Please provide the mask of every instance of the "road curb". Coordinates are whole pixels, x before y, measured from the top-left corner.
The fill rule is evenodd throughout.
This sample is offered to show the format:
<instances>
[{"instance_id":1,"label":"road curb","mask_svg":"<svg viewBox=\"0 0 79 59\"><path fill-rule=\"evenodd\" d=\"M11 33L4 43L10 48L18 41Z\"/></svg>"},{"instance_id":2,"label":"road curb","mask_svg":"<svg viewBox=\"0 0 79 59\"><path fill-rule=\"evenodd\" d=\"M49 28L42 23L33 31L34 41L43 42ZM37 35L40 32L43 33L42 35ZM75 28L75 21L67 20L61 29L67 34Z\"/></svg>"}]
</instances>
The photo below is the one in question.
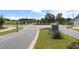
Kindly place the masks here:
<instances>
[{"instance_id":1,"label":"road curb","mask_svg":"<svg viewBox=\"0 0 79 59\"><path fill-rule=\"evenodd\" d=\"M33 49L38 38L39 34L39 30L40 32L39 28L34 39L28 48L29 49Z\"/></svg>"}]
</instances>

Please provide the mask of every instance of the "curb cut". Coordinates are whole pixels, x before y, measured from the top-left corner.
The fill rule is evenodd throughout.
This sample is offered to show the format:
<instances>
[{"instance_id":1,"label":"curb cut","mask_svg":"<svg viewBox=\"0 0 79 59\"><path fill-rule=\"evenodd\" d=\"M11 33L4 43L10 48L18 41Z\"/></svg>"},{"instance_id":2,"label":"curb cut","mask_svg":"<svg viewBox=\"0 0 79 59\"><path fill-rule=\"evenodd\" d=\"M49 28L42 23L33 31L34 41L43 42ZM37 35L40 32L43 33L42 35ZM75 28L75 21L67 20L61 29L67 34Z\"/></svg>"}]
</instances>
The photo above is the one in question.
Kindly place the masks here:
<instances>
[{"instance_id":1,"label":"curb cut","mask_svg":"<svg viewBox=\"0 0 79 59\"><path fill-rule=\"evenodd\" d=\"M40 32L39 28L34 39L28 48L29 49L33 49L38 38L39 34L39 30Z\"/></svg>"}]
</instances>

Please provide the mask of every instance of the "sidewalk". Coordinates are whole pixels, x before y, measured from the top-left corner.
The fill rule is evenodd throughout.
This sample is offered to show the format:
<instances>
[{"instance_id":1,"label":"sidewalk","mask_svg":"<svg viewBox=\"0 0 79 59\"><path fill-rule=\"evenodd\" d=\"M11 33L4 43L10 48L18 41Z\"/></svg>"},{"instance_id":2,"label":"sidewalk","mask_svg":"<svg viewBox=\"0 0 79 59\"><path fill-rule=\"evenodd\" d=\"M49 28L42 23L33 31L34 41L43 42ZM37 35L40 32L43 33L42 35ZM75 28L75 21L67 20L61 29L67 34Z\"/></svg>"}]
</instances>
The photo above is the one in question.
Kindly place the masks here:
<instances>
[{"instance_id":1,"label":"sidewalk","mask_svg":"<svg viewBox=\"0 0 79 59\"><path fill-rule=\"evenodd\" d=\"M7 31L10 30L17 28L15 27L8 27L7 29L1 30L0 31L1 32Z\"/></svg>"}]
</instances>

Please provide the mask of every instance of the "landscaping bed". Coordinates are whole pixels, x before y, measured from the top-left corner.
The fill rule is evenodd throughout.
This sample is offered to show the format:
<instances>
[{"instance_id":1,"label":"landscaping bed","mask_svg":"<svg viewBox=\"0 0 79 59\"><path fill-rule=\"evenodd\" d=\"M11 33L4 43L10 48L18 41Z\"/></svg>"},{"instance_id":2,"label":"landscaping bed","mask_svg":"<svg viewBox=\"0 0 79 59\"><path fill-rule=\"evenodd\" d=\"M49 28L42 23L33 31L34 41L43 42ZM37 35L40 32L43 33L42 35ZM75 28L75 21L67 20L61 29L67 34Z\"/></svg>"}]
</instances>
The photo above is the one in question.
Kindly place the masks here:
<instances>
[{"instance_id":1,"label":"landscaping bed","mask_svg":"<svg viewBox=\"0 0 79 59\"><path fill-rule=\"evenodd\" d=\"M62 33L63 37L63 39L54 39L50 38L50 33L49 35L50 31L49 30L51 29L47 28L45 29L41 29L39 35L39 36L34 48L37 49L66 49L68 45L69 46L72 42L78 41L79 40L75 38L68 35Z\"/></svg>"}]
</instances>

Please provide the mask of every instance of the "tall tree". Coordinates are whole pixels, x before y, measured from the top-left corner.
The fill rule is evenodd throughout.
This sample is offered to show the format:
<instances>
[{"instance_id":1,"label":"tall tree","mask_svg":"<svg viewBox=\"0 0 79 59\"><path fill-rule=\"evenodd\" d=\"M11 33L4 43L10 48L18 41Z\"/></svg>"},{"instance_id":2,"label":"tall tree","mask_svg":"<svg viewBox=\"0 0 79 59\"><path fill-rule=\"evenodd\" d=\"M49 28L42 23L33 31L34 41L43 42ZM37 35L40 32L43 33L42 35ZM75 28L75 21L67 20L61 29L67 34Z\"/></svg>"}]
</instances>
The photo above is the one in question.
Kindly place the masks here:
<instances>
[{"instance_id":1,"label":"tall tree","mask_svg":"<svg viewBox=\"0 0 79 59\"><path fill-rule=\"evenodd\" d=\"M51 23L55 22L55 16L53 14L49 13L48 12L45 16L45 19L46 23Z\"/></svg>"},{"instance_id":2,"label":"tall tree","mask_svg":"<svg viewBox=\"0 0 79 59\"><path fill-rule=\"evenodd\" d=\"M2 28L4 23L4 18L1 14L0 19L0 28Z\"/></svg>"},{"instance_id":3,"label":"tall tree","mask_svg":"<svg viewBox=\"0 0 79 59\"><path fill-rule=\"evenodd\" d=\"M5 17L5 21L10 21L12 19L6 18Z\"/></svg>"},{"instance_id":4,"label":"tall tree","mask_svg":"<svg viewBox=\"0 0 79 59\"><path fill-rule=\"evenodd\" d=\"M72 21L74 19L70 18L68 18L67 17L66 22Z\"/></svg>"},{"instance_id":5,"label":"tall tree","mask_svg":"<svg viewBox=\"0 0 79 59\"><path fill-rule=\"evenodd\" d=\"M63 24L63 20L62 13L58 13L56 17L56 20L58 24Z\"/></svg>"},{"instance_id":6,"label":"tall tree","mask_svg":"<svg viewBox=\"0 0 79 59\"><path fill-rule=\"evenodd\" d=\"M46 24L45 18L41 18L40 22L42 23L40 24Z\"/></svg>"},{"instance_id":7,"label":"tall tree","mask_svg":"<svg viewBox=\"0 0 79 59\"><path fill-rule=\"evenodd\" d=\"M73 24L73 19L71 18L66 18L66 21L68 25L73 25L74 23Z\"/></svg>"}]
</instances>

